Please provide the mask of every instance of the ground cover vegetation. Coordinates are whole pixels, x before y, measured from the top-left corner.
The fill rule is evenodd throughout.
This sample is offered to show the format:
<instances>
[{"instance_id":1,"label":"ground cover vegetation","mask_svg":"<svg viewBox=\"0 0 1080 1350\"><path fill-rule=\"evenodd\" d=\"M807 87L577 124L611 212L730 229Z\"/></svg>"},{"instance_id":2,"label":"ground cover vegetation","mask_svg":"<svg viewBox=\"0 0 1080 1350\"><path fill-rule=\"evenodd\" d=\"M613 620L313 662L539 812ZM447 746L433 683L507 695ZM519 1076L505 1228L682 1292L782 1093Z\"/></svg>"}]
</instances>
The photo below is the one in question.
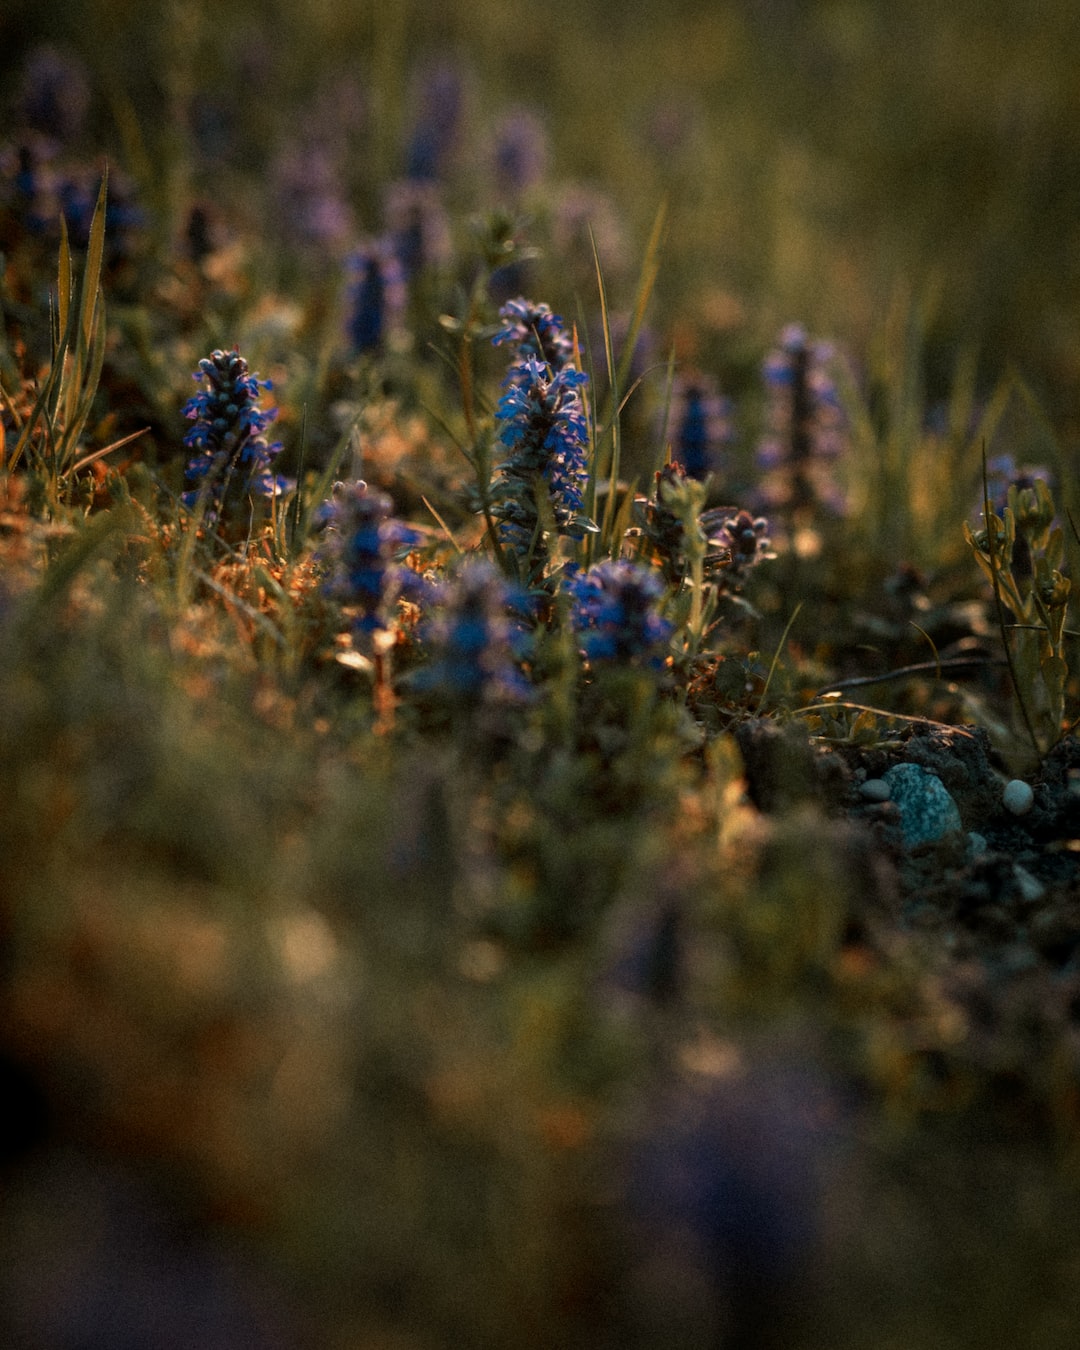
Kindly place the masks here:
<instances>
[{"instance_id":1,"label":"ground cover vegetation","mask_svg":"<svg viewBox=\"0 0 1080 1350\"><path fill-rule=\"evenodd\" d=\"M541 17L498 5L233 5L226 19L199 2L16 4L0 19L0 832L0 1340L26 1347L912 1347L1075 1345L1080 1252L1080 684L1070 586L1079 554L1080 274L1077 269L1080 18L1063 0L1032 17L1000 4L550 5Z\"/></svg>"}]
</instances>

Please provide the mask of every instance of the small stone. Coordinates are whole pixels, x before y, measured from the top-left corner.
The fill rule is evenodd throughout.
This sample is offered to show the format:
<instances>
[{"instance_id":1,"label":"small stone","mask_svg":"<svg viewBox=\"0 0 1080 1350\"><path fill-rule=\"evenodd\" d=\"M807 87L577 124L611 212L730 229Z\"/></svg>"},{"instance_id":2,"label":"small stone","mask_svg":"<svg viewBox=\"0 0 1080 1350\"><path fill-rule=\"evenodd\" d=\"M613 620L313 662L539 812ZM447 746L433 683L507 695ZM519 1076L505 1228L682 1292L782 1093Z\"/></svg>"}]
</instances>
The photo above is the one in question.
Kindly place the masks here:
<instances>
[{"instance_id":1,"label":"small stone","mask_svg":"<svg viewBox=\"0 0 1080 1350\"><path fill-rule=\"evenodd\" d=\"M970 831L967 836L969 857L975 858L985 854L988 850L988 840L981 834L974 831Z\"/></svg>"},{"instance_id":2,"label":"small stone","mask_svg":"<svg viewBox=\"0 0 1080 1350\"><path fill-rule=\"evenodd\" d=\"M1045 888L1032 874L1019 864L1013 864L1013 875L1023 901L1028 904L1033 904L1042 898L1045 893Z\"/></svg>"},{"instance_id":3,"label":"small stone","mask_svg":"<svg viewBox=\"0 0 1080 1350\"><path fill-rule=\"evenodd\" d=\"M887 782L879 778L871 778L862 783L859 788L859 794L866 802L879 803L887 801L891 798L891 788Z\"/></svg>"},{"instance_id":4,"label":"small stone","mask_svg":"<svg viewBox=\"0 0 1080 1350\"><path fill-rule=\"evenodd\" d=\"M1031 786L1023 780L1015 779L1008 782L1003 789L1002 802L1005 808L1014 815L1023 815L1030 811L1034 802L1034 792Z\"/></svg>"},{"instance_id":5,"label":"small stone","mask_svg":"<svg viewBox=\"0 0 1080 1350\"><path fill-rule=\"evenodd\" d=\"M915 764L904 763L892 766L883 777L883 781L889 786L892 800L899 809L901 827L906 845L910 847L937 840L952 832L962 830L961 816L955 801L936 775Z\"/></svg>"}]
</instances>

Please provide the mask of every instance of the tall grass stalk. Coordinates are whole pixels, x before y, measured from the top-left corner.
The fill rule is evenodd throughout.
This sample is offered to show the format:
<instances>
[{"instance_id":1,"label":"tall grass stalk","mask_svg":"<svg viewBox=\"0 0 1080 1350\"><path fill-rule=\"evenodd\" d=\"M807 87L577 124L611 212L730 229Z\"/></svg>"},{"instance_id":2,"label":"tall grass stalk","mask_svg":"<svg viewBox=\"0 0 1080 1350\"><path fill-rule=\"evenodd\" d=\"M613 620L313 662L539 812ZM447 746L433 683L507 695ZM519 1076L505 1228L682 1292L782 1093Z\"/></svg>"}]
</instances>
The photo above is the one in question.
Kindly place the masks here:
<instances>
[{"instance_id":1,"label":"tall grass stalk","mask_svg":"<svg viewBox=\"0 0 1080 1350\"><path fill-rule=\"evenodd\" d=\"M92 409L104 361L106 328L104 296L100 284L104 247L107 175L102 180L92 220L86 259L80 283L76 286L66 223L62 216L52 353L49 367L6 465L10 472L24 460L43 486L45 499L54 510L60 506L71 473L118 446L118 442L90 456L80 455L80 441Z\"/></svg>"}]
</instances>

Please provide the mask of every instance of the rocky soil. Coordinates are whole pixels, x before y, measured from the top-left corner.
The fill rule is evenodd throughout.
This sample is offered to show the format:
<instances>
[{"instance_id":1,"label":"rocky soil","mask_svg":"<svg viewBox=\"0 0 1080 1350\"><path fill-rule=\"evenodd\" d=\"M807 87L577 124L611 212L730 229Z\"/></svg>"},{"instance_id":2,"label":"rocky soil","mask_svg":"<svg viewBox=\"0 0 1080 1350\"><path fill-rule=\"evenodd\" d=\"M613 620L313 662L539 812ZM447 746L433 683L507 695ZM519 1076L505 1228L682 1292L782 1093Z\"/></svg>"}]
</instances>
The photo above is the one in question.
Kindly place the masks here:
<instances>
[{"instance_id":1,"label":"rocky soil","mask_svg":"<svg viewBox=\"0 0 1080 1350\"><path fill-rule=\"evenodd\" d=\"M867 746L816 744L794 730L755 720L736 733L746 770L748 797L771 820L808 799L822 809L821 829L844 859L852 896L844 943L850 966L858 971L919 965L938 1011L921 1047L939 1077L1004 1092L1029 1108L1034 1100L1060 1125L1080 1123L1080 740L1072 735L1057 743L1028 780L1011 779L981 729L915 722L883 743Z\"/></svg>"}]
</instances>

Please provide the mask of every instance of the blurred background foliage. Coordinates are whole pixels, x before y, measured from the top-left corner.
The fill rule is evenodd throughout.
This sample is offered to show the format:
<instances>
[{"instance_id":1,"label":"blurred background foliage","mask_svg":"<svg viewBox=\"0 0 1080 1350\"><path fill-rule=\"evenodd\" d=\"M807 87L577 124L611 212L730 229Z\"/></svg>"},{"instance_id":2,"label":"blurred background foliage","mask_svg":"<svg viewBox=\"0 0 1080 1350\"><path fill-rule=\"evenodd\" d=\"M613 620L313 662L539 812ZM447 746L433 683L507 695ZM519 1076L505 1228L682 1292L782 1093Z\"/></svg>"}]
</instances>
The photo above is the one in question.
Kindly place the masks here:
<instances>
[{"instance_id":1,"label":"blurred background foliage","mask_svg":"<svg viewBox=\"0 0 1080 1350\"><path fill-rule=\"evenodd\" d=\"M1077 425L1080 178L1080 17L1067 0L1046 0L1035 8L965 0L945 7L926 0L744 0L740 3L552 3L537 17L495 4L232 4L226 17L196 0L141 4L101 0L38 6L16 0L5 6L0 61L7 81L27 44L46 37L82 49L111 99L95 107L99 132L137 142L152 177L182 176L193 136L217 145L231 172L256 180L299 108L321 91L350 85L364 111L357 181L382 184L402 172L401 156L416 98L415 74L428 60L454 61L464 76L467 157L498 111L519 103L535 109L547 123L555 172L603 187L625 218L633 265L661 199L670 203L670 231L658 290L669 312L691 319L707 340L744 333L759 345L791 316L863 350L900 288L929 307L929 375L943 393L958 349L977 354L989 381L1013 363L1074 433ZM375 228L375 194L369 195L367 229Z\"/></svg>"}]
</instances>

